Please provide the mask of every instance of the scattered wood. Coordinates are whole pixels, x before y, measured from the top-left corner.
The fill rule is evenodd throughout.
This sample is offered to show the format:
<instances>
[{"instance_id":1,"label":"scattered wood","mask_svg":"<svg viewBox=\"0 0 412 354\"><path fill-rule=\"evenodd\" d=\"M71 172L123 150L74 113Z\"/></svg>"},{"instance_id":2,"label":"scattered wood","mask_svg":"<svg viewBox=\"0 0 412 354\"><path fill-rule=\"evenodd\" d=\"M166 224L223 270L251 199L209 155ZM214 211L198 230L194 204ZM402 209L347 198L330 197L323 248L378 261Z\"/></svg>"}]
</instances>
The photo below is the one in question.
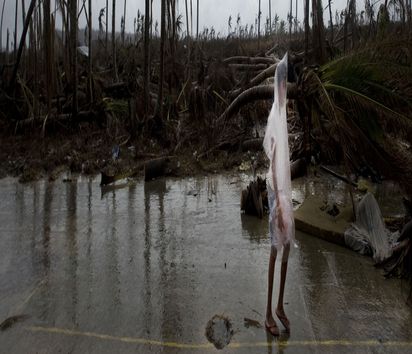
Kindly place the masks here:
<instances>
[{"instance_id":1,"label":"scattered wood","mask_svg":"<svg viewBox=\"0 0 412 354\"><path fill-rule=\"evenodd\" d=\"M258 176L255 180L250 182L246 189L242 190L241 195L241 205L240 209L248 215L258 216L259 218L263 218L264 210L268 210L268 200L267 195L266 180ZM306 173L306 163L304 158L295 161L291 163L291 180L304 176Z\"/></svg>"},{"instance_id":2,"label":"scattered wood","mask_svg":"<svg viewBox=\"0 0 412 354\"><path fill-rule=\"evenodd\" d=\"M247 72L254 71L259 71L264 70L268 67L267 66L266 64L229 64L229 67L240 71L249 71Z\"/></svg>"},{"instance_id":3,"label":"scattered wood","mask_svg":"<svg viewBox=\"0 0 412 354\"><path fill-rule=\"evenodd\" d=\"M250 182L246 189L242 191L241 196L241 204L240 209L246 213L244 214L256 216L262 219L264 212L264 199L266 199L265 203L267 207L267 201L266 180L258 176L256 180Z\"/></svg>"},{"instance_id":4,"label":"scattered wood","mask_svg":"<svg viewBox=\"0 0 412 354\"><path fill-rule=\"evenodd\" d=\"M258 138L248 139L242 142L241 148L242 146L242 151L255 151L262 150L263 142L263 136L262 138Z\"/></svg>"},{"instance_id":5,"label":"scattered wood","mask_svg":"<svg viewBox=\"0 0 412 354\"><path fill-rule=\"evenodd\" d=\"M240 56L236 56L234 57L229 57L223 60L223 63L227 63L230 64L234 63L255 64L269 64L269 65L274 63L276 59L273 57L258 57Z\"/></svg>"},{"instance_id":6,"label":"scattered wood","mask_svg":"<svg viewBox=\"0 0 412 354\"><path fill-rule=\"evenodd\" d=\"M44 130L46 124L60 122L60 123L69 122L73 122L92 121L96 120L99 116L93 111L81 111L74 115L70 113L58 114L52 114L44 116L32 117L25 119L16 121L16 129L28 127L32 127L33 125L40 124L42 125Z\"/></svg>"},{"instance_id":7,"label":"scattered wood","mask_svg":"<svg viewBox=\"0 0 412 354\"><path fill-rule=\"evenodd\" d=\"M101 181L100 186L105 186L115 182L119 180L136 176L141 169L143 164L139 164L136 168L118 172L108 171L101 171Z\"/></svg>"},{"instance_id":8,"label":"scattered wood","mask_svg":"<svg viewBox=\"0 0 412 354\"><path fill-rule=\"evenodd\" d=\"M345 176L339 174L326 167L322 165L320 165L320 168L324 171L341 180L348 184L350 184L356 188L358 187L358 184L352 181Z\"/></svg>"}]
</instances>

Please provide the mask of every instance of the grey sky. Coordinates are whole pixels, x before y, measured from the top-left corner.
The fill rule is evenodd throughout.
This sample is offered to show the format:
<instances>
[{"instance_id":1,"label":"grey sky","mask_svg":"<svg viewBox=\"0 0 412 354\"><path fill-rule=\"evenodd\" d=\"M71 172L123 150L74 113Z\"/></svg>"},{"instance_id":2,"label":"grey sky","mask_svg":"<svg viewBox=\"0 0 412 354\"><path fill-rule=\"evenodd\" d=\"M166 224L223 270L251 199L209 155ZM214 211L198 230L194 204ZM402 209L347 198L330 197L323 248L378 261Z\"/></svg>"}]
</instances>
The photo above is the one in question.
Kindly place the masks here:
<instances>
[{"instance_id":1,"label":"grey sky","mask_svg":"<svg viewBox=\"0 0 412 354\"><path fill-rule=\"evenodd\" d=\"M239 12L242 24L254 24L258 11L258 4L259 0L199 0L199 10L200 15L199 26L200 32L205 27L214 27L216 33L226 34L228 19L231 14L233 19L233 25ZM21 0L6 0L4 16L3 31L3 46L5 46L6 31L9 27L11 37L13 37L15 4L18 3L19 8L18 27L22 28L21 8ZM137 10L144 14L144 0L127 0L126 21L126 31L133 31L134 18L137 17ZM286 20L290 4L290 0L272 0L272 18L276 12L281 19ZM92 0L94 28L97 28L98 24L97 18L101 8L105 7L106 0ZM120 31L120 19L123 13L124 0L116 0L117 21L116 28ZM262 28L269 11L268 6L269 0L261 0L262 12ZM334 15L336 9L341 10L346 4L347 0L332 0L332 9ZM161 0L153 0L153 10L155 19L159 17ZM183 21L185 24L185 0L177 0L178 6L178 11L183 17ZM298 0L298 19L302 22L304 0ZM193 30L196 31L196 0L192 0L193 6ZM358 8L364 7L364 0L357 0L357 4ZM80 18L80 26L84 28L85 24L84 14ZM112 0L109 0L109 17L111 17ZM25 0L26 8L26 12L31 0ZM52 10L56 1L52 0ZM294 10L296 0L292 0ZM56 21L58 26L60 21L58 16ZM109 28L111 28L111 20L109 20ZM325 11L325 19L328 12L329 11ZM3 5L3 0L0 0L0 4ZM83 0L78 0L81 5ZM323 0L325 6L327 1ZM185 30L186 25L182 26ZM187 0L189 4L191 0Z\"/></svg>"}]
</instances>

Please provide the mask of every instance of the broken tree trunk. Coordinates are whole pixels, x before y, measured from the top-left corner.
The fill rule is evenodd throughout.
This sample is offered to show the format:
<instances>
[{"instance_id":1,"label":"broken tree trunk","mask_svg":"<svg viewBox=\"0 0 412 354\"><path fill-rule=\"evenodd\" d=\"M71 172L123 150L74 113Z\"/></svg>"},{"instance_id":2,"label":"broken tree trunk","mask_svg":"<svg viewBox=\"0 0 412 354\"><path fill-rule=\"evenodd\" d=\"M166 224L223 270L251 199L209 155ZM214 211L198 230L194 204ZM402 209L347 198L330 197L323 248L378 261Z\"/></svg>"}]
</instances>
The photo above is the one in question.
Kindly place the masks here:
<instances>
[{"instance_id":1,"label":"broken tree trunk","mask_svg":"<svg viewBox=\"0 0 412 354\"><path fill-rule=\"evenodd\" d=\"M229 57L223 60L223 63L232 64L240 63L247 64L266 64L270 65L275 63L276 59L273 57L259 57L239 56L235 56L233 57Z\"/></svg>"},{"instance_id":2,"label":"broken tree trunk","mask_svg":"<svg viewBox=\"0 0 412 354\"><path fill-rule=\"evenodd\" d=\"M258 100L266 100L273 99L274 93L274 85L261 85L252 87L244 91L234 99L234 100L226 109L219 118L220 121L228 119L239 111L241 107L242 107L248 103ZM296 85L288 83L287 91L287 95L288 99L296 99L298 96L298 90Z\"/></svg>"},{"instance_id":3,"label":"broken tree trunk","mask_svg":"<svg viewBox=\"0 0 412 354\"><path fill-rule=\"evenodd\" d=\"M163 157L147 161L144 165L144 177L145 181L149 181L154 179L160 177L172 174L176 172L178 168L178 163L176 157Z\"/></svg>"},{"instance_id":4,"label":"broken tree trunk","mask_svg":"<svg viewBox=\"0 0 412 354\"><path fill-rule=\"evenodd\" d=\"M246 213L244 214L257 216L262 219L265 208L268 209L268 204L266 182L265 180L258 176L256 180L251 182L247 188L242 191L241 196L241 210ZM304 176L306 173L306 163L304 159L299 159L291 163L291 178L292 180L296 178Z\"/></svg>"},{"instance_id":5,"label":"broken tree trunk","mask_svg":"<svg viewBox=\"0 0 412 354\"><path fill-rule=\"evenodd\" d=\"M14 90L17 74L24 46L26 39L27 32L29 27L32 15L36 4L36 0L32 0L29 7L25 22L19 45L19 47L16 60L10 82L9 86L10 90Z\"/></svg>"}]
</instances>

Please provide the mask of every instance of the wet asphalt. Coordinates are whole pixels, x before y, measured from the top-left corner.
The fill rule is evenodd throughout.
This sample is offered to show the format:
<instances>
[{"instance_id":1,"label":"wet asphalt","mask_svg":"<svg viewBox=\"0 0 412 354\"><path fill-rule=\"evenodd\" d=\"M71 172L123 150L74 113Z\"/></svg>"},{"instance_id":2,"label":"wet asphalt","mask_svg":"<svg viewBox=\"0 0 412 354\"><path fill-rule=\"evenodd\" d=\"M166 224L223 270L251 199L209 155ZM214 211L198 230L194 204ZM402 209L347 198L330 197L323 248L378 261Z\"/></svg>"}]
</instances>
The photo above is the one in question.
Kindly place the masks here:
<instances>
[{"instance_id":1,"label":"wet asphalt","mask_svg":"<svg viewBox=\"0 0 412 354\"><path fill-rule=\"evenodd\" d=\"M243 215L239 212L240 192L250 178L246 174L179 179L167 179L146 183L142 181L119 182L115 187L100 188L99 178L73 177L71 182L41 180L28 184L21 184L11 178L0 179L0 323L9 318L6 329L0 331L0 353L136 353L165 352L210 353L219 351L206 339L206 326L215 315L229 320L232 331L231 341L219 352L266 353L408 353L412 351L412 309L406 306L401 281L396 279L386 280L369 258L303 233L296 232L296 244L291 253L285 295L285 310L291 322L291 335L282 332L280 338L272 338L264 329L269 248L267 221ZM314 191L310 182L295 182L295 198Z\"/></svg>"}]
</instances>

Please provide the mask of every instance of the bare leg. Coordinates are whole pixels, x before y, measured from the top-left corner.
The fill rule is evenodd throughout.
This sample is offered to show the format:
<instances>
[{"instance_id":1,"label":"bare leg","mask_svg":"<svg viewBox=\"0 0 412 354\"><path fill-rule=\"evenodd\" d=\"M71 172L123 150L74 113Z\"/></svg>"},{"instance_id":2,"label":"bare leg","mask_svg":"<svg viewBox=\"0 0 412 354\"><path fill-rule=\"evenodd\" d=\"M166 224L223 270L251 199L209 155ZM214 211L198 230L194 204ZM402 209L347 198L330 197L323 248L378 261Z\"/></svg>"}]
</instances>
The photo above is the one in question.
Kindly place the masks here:
<instances>
[{"instance_id":1,"label":"bare leg","mask_svg":"<svg viewBox=\"0 0 412 354\"><path fill-rule=\"evenodd\" d=\"M277 336L280 334L278 329L272 313L272 302L273 286L275 266L276 261L277 251L275 247L271 246L268 274L268 294L267 303L266 316L265 325L268 330L272 335Z\"/></svg>"},{"instance_id":2,"label":"bare leg","mask_svg":"<svg viewBox=\"0 0 412 354\"><path fill-rule=\"evenodd\" d=\"M278 302L276 312L276 314L279 319L282 323L288 332L289 330L290 332L290 324L288 319L285 314L284 309L283 302L285 285L287 270L289 253L290 251L290 244L288 244L284 246L282 258L281 270L280 285Z\"/></svg>"}]
</instances>

